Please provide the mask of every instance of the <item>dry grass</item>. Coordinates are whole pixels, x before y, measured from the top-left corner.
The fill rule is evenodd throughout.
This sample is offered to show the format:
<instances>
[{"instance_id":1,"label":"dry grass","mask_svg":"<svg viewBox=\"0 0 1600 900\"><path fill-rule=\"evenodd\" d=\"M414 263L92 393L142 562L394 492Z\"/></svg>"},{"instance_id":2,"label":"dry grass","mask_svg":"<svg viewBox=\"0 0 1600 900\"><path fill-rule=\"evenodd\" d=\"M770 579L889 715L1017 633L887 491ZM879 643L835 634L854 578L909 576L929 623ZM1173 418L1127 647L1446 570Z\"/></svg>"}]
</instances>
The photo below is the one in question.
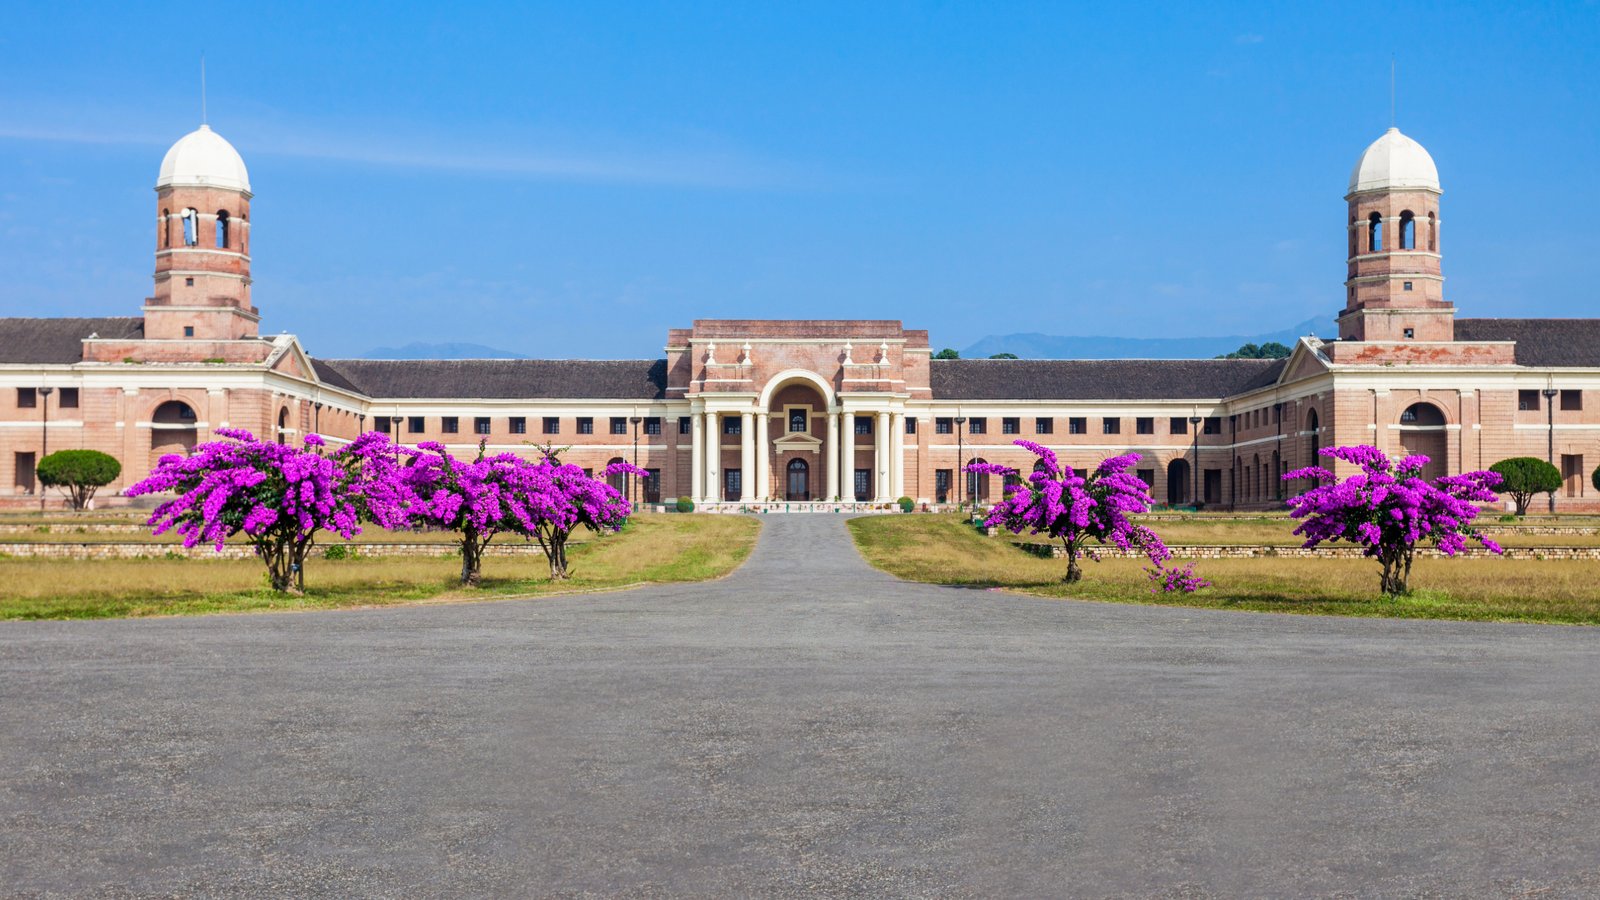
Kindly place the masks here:
<instances>
[{"instance_id":1,"label":"dry grass","mask_svg":"<svg viewBox=\"0 0 1600 900\"><path fill-rule=\"evenodd\" d=\"M1361 559L1233 559L1200 561L1195 568L1216 585L1193 595L1154 595L1138 560L1116 559L1086 564L1084 581L1070 587L1060 582L1066 562L1036 558L1017 550L1009 541L981 536L953 516L882 516L850 520L849 525L858 547L871 564L903 579L930 583L1009 588L1045 597L1316 614L1600 624L1600 566L1587 561L1503 559L1419 559L1412 576L1413 595L1388 601L1377 596L1377 564Z\"/></svg>"},{"instance_id":2,"label":"dry grass","mask_svg":"<svg viewBox=\"0 0 1600 900\"><path fill-rule=\"evenodd\" d=\"M552 584L542 554L485 559L483 587L467 591L458 586L460 559L443 546L439 557L390 557L326 560L319 557L307 561L307 595L285 598L265 588L265 568L255 560L204 560L164 559L84 561L22 558L0 559L0 619L47 619L161 615L277 609L308 609L390 604L421 600L480 599L614 588L632 584L707 580L728 574L749 555L761 526L755 517L711 515L638 515L621 534L596 537L570 551L571 580Z\"/></svg>"}]
</instances>

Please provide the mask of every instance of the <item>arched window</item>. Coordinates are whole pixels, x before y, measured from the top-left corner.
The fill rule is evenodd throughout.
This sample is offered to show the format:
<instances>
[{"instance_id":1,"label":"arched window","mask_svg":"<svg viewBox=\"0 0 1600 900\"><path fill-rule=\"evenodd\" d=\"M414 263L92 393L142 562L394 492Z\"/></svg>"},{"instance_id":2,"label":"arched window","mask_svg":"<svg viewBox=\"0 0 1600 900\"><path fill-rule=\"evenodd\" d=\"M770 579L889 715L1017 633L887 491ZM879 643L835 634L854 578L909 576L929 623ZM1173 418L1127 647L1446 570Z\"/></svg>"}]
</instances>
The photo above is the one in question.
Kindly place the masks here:
<instances>
[{"instance_id":1,"label":"arched window","mask_svg":"<svg viewBox=\"0 0 1600 900\"><path fill-rule=\"evenodd\" d=\"M1436 213L1430 212L1428 218L1428 250L1431 252L1437 252L1437 228Z\"/></svg>"},{"instance_id":2,"label":"arched window","mask_svg":"<svg viewBox=\"0 0 1600 900\"><path fill-rule=\"evenodd\" d=\"M1406 210L1401 213L1400 219L1399 250L1416 250L1415 218L1411 210Z\"/></svg>"},{"instance_id":3,"label":"arched window","mask_svg":"<svg viewBox=\"0 0 1600 900\"><path fill-rule=\"evenodd\" d=\"M216 213L215 226L215 246L219 249L226 249L229 245L229 214L224 210L220 210Z\"/></svg>"},{"instance_id":4,"label":"arched window","mask_svg":"<svg viewBox=\"0 0 1600 900\"><path fill-rule=\"evenodd\" d=\"M281 409L278 416L277 431L277 442L281 444L285 443L286 433L288 428L289 414L287 408Z\"/></svg>"},{"instance_id":5,"label":"arched window","mask_svg":"<svg viewBox=\"0 0 1600 900\"><path fill-rule=\"evenodd\" d=\"M1442 427L1446 425L1446 421L1439 408L1430 403L1420 402L1409 405L1401 415L1400 424L1424 427Z\"/></svg>"},{"instance_id":6,"label":"arched window","mask_svg":"<svg viewBox=\"0 0 1600 900\"><path fill-rule=\"evenodd\" d=\"M1350 220L1348 231L1349 256L1353 257L1359 254L1358 238L1359 230L1357 226L1357 220L1352 216Z\"/></svg>"},{"instance_id":7,"label":"arched window","mask_svg":"<svg viewBox=\"0 0 1600 900\"><path fill-rule=\"evenodd\" d=\"M1306 429L1309 433L1309 455L1305 465L1309 466L1320 465L1321 461L1319 456L1320 446L1320 425L1318 413L1314 410L1310 410L1307 414L1306 421Z\"/></svg>"},{"instance_id":8,"label":"arched window","mask_svg":"<svg viewBox=\"0 0 1600 900\"><path fill-rule=\"evenodd\" d=\"M171 245L171 237L170 220L171 216L170 209L163 208L161 214L161 246L168 249Z\"/></svg>"},{"instance_id":9,"label":"arched window","mask_svg":"<svg viewBox=\"0 0 1600 900\"><path fill-rule=\"evenodd\" d=\"M196 246L198 242L198 212L191 207L182 211L183 231L184 246Z\"/></svg>"},{"instance_id":10,"label":"arched window","mask_svg":"<svg viewBox=\"0 0 1600 900\"><path fill-rule=\"evenodd\" d=\"M627 486L627 477L625 473L618 472L606 475L606 480L609 486L620 494L626 496ZM624 462L621 457L614 457L608 461L607 466Z\"/></svg>"},{"instance_id":11,"label":"arched window","mask_svg":"<svg viewBox=\"0 0 1600 900\"><path fill-rule=\"evenodd\" d=\"M1377 212L1372 212L1368 220L1368 252L1381 252L1383 248L1382 225L1382 216Z\"/></svg>"}]
</instances>

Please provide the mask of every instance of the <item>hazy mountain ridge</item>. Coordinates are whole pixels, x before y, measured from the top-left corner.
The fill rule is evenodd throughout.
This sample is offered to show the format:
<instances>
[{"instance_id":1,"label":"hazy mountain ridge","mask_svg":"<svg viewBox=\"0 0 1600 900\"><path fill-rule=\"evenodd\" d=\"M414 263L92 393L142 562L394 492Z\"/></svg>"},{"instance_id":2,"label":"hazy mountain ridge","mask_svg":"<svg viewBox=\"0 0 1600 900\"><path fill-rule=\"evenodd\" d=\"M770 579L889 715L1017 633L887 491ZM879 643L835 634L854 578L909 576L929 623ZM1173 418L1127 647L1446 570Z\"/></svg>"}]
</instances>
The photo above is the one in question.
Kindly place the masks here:
<instances>
[{"instance_id":1,"label":"hazy mountain ridge","mask_svg":"<svg viewBox=\"0 0 1600 900\"><path fill-rule=\"evenodd\" d=\"M1036 333L1021 333L987 336L960 351L963 358L983 358L999 353L1013 353L1024 359L1182 359L1211 358L1232 352L1247 343L1263 344L1272 340L1293 347L1305 335L1331 336L1338 330L1332 319L1314 318L1276 332L1241 335L1182 338L1154 338L1052 335Z\"/></svg>"}]
</instances>

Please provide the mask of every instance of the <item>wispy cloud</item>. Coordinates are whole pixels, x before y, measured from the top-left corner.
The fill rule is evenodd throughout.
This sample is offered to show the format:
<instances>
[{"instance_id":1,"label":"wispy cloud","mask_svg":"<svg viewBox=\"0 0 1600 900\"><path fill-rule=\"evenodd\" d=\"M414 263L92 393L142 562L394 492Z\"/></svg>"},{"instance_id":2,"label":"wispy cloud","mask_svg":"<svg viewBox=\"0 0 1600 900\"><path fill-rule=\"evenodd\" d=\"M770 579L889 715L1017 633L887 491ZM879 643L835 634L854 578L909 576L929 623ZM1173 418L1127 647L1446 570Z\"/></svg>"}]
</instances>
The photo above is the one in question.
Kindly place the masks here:
<instances>
[{"instance_id":1,"label":"wispy cloud","mask_svg":"<svg viewBox=\"0 0 1600 900\"><path fill-rule=\"evenodd\" d=\"M1234 42L1239 45L1252 45L1262 43L1265 39L1264 35L1252 33L1244 33L1236 36Z\"/></svg>"},{"instance_id":2,"label":"wispy cloud","mask_svg":"<svg viewBox=\"0 0 1600 900\"><path fill-rule=\"evenodd\" d=\"M613 151L552 151L515 138L492 142L464 144L425 135L378 134L368 130L361 139L330 136L311 129L288 131L245 124L229 130L228 136L248 159L262 154L351 165L451 172L480 176L729 189L796 188L815 184L821 180L791 164L762 160L735 151L699 150L648 152ZM91 130L82 127L28 124L10 116L0 116L0 140L106 146L166 147L177 137L123 129Z\"/></svg>"}]
</instances>

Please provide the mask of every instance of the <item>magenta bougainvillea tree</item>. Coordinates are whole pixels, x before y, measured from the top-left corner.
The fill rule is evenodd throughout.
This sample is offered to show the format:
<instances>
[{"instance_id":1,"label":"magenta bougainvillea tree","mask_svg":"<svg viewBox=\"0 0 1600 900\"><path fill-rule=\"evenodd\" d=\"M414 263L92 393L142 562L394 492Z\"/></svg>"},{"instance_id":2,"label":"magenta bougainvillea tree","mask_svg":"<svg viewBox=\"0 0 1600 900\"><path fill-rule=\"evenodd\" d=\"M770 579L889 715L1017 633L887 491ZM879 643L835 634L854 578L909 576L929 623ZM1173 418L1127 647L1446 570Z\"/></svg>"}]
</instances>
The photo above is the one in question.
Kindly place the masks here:
<instances>
[{"instance_id":1,"label":"magenta bougainvillea tree","mask_svg":"<svg viewBox=\"0 0 1600 900\"><path fill-rule=\"evenodd\" d=\"M362 514L394 522L399 513L382 498L385 490L370 491L363 479L393 477L365 467L357 457L326 454L322 437L309 434L301 447L259 440L247 430L217 429L220 440L200 444L189 456L164 455L149 476L127 489L128 496L175 492L177 496L158 505L147 520L157 534L176 529L187 548L209 541L220 551L227 538L244 533L266 564L272 589L282 592L304 592L304 560L320 531L328 531L348 539L359 533ZM362 450L372 451L371 441Z\"/></svg>"},{"instance_id":2,"label":"magenta bougainvillea tree","mask_svg":"<svg viewBox=\"0 0 1600 900\"><path fill-rule=\"evenodd\" d=\"M601 472L600 477L591 477L577 466L561 463L554 452L548 450L535 468L543 489L533 496L534 538L546 554L552 579L568 579L567 543L572 533L581 526L595 532L620 531L631 511L631 504L605 480L606 476L629 474L643 478L649 477L646 471L627 463L612 463Z\"/></svg>"},{"instance_id":3,"label":"magenta bougainvillea tree","mask_svg":"<svg viewBox=\"0 0 1600 900\"><path fill-rule=\"evenodd\" d=\"M474 587L481 582L483 550L495 536L506 533L532 539L536 526L535 497L545 489L542 479L536 477L533 464L511 453L486 455L481 442L476 459L469 462L454 458L442 443L424 442L418 445L404 471L403 485L412 493L411 514L416 523L457 532L460 536L461 582Z\"/></svg>"},{"instance_id":4,"label":"magenta bougainvillea tree","mask_svg":"<svg viewBox=\"0 0 1600 900\"><path fill-rule=\"evenodd\" d=\"M1043 534L1062 543L1069 564L1063 582L1072 583L1082 579L1080 557L1099 560L1093 544L1113 546L1123 551L1139 551L1152 563L1147 571L1158 590L1190 592L1210 584L1193 572L1192 565L1183 569L1163 568L1172 555L1152 529L1134 523L1129 516L1148 511L1152 503L1147 486L1131 469L1140 457L1134 453L1108 458L1084 474L1061 464L1051 449L1024 439L1013 442L1035 454L1041 462L1024 482L1007 486L1005 498L991 508L984 524L1018 533ZM1015 469L992 463L968 464L967 471L1004 476L1018 475Z\"/></svg>"},{"instance_id":5,"label":"magenta bougainvillea tree","mask_svg":"<svg viewBox=\"0 0 1600 900\"><path fill-rule=\"evenodd\" d=\"M1415 549L1419 542L1430 541L1445 554L1453 557L1471 538L1496 554L1502 552L1499 546L1479 533L1472 525L1481 504L1496 502L1500 476L1485 470L1427 480L1420 475L1430 458L1415 454L1394 461L1375 446L1359 445L1323 449L1320 454L1356 465L1360 471L1341 480L1325 467L1314 466L1287 472L1283 479L1310 478L1318 484L1288 501L1292 517L1302 520L1293 533L1306 537L1304 546L1310 548L1326 542L1347 541L1364 547L1364 555L1377 559L1381 566L1380 589L1384 596L1407 594Z\"/></svg>"}]
</instances>

